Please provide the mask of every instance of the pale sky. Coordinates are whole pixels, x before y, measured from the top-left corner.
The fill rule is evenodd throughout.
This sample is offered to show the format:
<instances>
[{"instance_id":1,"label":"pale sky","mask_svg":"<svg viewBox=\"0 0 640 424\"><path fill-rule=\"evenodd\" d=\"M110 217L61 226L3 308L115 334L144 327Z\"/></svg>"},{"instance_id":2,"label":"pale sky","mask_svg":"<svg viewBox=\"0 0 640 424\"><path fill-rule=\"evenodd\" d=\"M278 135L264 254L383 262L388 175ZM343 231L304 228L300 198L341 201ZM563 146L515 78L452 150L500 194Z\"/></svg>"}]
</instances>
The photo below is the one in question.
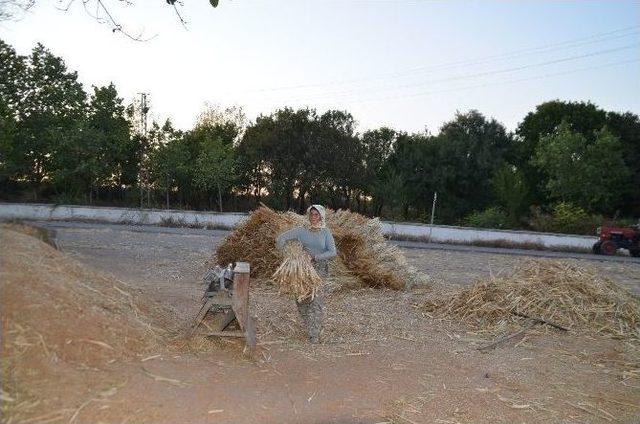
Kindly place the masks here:
<instances>
[{"instance_id":1,"label":"pale sky","mask_svg":"<svg viewBox=\"0 0 640 424\"><path fill-rule=\"evenodd\" d=\"M188 0L180 10L188 25L184 29L171 7L161 0L137 0L133 6L123 7L119 0L102 0L129 32L155 38L146 42L135 42L94 21L77 0L66 13L55 8L66 4L52 0L38 0L35 8L16 22L0 23L0 37L26 55L38 41L63 58L70 70L76 70L86 87L114 82L121 96L129 103L138 92L149 92L153 115L158 120L169 118L181 129L189 129L206 102L227 106L242 105L250 119L285 106L348 110L357 119L359 131L384 126L411 132L426 129L435 132L458 111L476 109L512 128L539 103L553 99L592 101L604 109L640 113L640 1L457 1L375 0L222 0L215 10L207 0Z\"/></svg>"}]
</instances>

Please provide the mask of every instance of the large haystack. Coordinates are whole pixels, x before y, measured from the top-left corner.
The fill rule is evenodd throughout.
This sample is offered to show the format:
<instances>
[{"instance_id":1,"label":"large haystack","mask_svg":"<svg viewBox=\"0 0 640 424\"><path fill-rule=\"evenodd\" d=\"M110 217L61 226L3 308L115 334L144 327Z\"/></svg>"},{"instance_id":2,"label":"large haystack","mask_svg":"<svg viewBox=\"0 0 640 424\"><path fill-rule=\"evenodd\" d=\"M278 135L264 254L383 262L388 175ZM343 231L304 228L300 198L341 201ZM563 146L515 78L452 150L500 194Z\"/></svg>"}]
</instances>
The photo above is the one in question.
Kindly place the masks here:
<instances>
[{"instance_id":1,"label":"large haystack","mask_svg":"<svg viewBox=\"0 0 640 424\"><path fill-rule=\"evenodd\" d=\"M414 283L421 278L415 269L408 265L406 259L398 248L388 243L384 238L379 220L367 218L359 214L341 210L335 211L328 210L327 215L327 223L335 239L339 257L330 262L331 284L342 286L358 286L387 287L395 289L402 289ZM221 265L237 261L245 261L251 263L253 277L269 279L282 261L282 255L275 247L275 239L282 232L304 223L306 218L291 212L279 213L263 206L255 211L224 240L216 251L216 262Z\"/></svg>"},{"instance_id":2,"label":"large haystack","mask_svg":"<svg viewBox=\"0 0 640 424\"><path fill-rule=\"evenodd\" d=\"M574 331L593 332L617 338L640 340L640 300L609 280L598 276L594 271L561 261L539 260L532 260L523 263L512 275L504 277L496 277L477 282L472 286L459 292L450 298L431 301L426 305L427 310L434 312L441 316L459 320L479 330L491 333L502 332L513 326L521 326L527 317L543 319Z\"/></svg>"},{"instance_id":3,"label":"large haystack","mask_svg":"<svg viewBox=\"0 0 640 424\"><path fill-rule=\"evenodd\" d=\"M27 234L24 228L3 226L0 231L0 289L2 379L3 414L17 422L29 416L35 416L64 403L71 403L82 396L86 396L87 387L100 384L100 378L109 378L105 368L112 362L125 360L154 351L162 331L153 324L167 328L166 322L157 322L165 314L153 304L144 301L128 286L87 269L44 242ZM67 409L52 418L68 420L74 409ZM52 399L48 394L60 392L60 398ZM89 379L84 370L92 370Z\"/></svg>"}]
</instances>

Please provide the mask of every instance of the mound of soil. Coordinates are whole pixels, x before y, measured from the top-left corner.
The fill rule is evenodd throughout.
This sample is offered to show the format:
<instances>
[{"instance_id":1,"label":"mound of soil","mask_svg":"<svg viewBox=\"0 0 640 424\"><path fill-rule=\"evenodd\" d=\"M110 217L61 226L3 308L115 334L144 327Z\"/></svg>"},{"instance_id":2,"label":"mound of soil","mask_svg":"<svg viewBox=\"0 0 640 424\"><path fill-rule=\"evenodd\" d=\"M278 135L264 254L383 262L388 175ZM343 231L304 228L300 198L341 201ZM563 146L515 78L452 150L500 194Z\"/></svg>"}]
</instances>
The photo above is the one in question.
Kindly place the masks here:
<instances>
[{"instance_id":1,"label":"mound of soil","mask_svg":"<svg viewBox=\"0 0 640 424\"><path fill-rule=\"evenodd\" d=\"M163 338L163 322L165 313L157 306L138 296L136 291L122 282L103 276L84 267L40 239L24 233L21 228L4 226L1 230L0 271L0 299L2 334L2 412L5 417L13 417L18 420L63 404L62 398L76 399L95 389L95 383L108 381L108 369L111 364L149 353ZM60 393L60 398L52 399L50 393ZM86 371L93 371L93 376L88 378Z\"/></svg>"}]
</instances>

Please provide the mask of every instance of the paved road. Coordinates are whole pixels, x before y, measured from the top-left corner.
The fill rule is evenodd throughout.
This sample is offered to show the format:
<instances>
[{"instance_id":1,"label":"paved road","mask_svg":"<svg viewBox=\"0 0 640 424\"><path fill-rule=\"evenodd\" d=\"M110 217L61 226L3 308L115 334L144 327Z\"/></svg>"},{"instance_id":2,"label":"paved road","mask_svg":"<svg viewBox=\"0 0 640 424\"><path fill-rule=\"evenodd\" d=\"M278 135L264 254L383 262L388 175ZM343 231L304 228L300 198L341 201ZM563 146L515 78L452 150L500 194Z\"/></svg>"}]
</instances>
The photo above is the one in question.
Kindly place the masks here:
<instances>
[{"instance_id":1,"label":"paved road","mask_svg":"<svg viewBox=\"0 0 640 424\"><path fill-rule=\"evenodd\" d=\"M438 243L432 243L408 241L391 241L397 245L406 249L431 250L439 250L519 256L553 258L567 258L606 262L623 262L640 264L640 259L624 255L608 256L585 253L547 251L524 249L487 247ZM119 230L133 232L164 234L179 234L208 235L220 237L226 236L229 232L225 230L215 230L192 228L177 228L146 225L131 225L90 223L71 221L31 221L35 225L49 229L66 228L109 228L113 230Z\"/></svg>"}]
</instances>

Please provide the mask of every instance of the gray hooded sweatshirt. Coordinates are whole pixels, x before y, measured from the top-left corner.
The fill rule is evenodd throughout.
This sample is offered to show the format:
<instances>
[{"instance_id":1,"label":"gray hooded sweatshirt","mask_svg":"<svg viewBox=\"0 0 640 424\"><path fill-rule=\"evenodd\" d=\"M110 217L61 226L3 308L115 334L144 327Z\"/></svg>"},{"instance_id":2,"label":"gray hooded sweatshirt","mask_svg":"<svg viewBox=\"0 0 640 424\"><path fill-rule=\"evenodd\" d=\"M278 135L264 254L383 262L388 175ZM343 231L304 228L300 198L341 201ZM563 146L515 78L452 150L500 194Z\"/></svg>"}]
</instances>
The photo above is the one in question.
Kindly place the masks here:
<instances>
[{"instance_id":1,"label":"gray hooded sweatshirt","mask_svg":"<svg viewBox=\"0 0 640 424\"><path fill-rule=\"evenodd\" d=\"M337 255L334 239L330 231L326 226L325 218L326 214L325 208L320 205L312 205L307 210L307 218L312 209L316 209L319 213L321 217L321 221L317 228L303 227L303 226L294 228L279 235L276 239L276 244L278 249L282 249L287 242L293 240L298 240L310 254L315 261L322 261L330 259Z\"/></svg>"}]
</instances>

